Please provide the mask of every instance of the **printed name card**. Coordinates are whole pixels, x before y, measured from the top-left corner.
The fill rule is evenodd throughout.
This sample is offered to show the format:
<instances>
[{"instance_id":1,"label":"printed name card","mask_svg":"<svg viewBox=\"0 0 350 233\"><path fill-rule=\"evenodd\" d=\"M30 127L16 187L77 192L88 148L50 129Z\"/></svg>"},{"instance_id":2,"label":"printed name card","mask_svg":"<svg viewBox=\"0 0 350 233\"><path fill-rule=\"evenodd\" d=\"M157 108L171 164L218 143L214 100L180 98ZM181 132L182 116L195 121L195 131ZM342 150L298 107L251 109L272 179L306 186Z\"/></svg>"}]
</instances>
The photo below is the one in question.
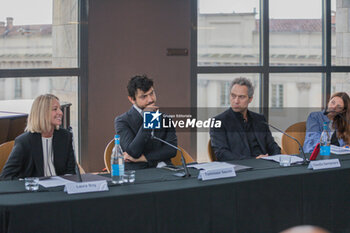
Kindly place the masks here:
<instances>
[{"instance_id":1,"label":"printed name card","mask_svg":"<svg viewBox=\"0 0 350 233\"><path fill-rule=\"evenodd\" d=\"M236 175L234 167L234 165L230 166L223 167L210 169L201 170L199 174L198 179L206 180L210 180L222 178L235 177Z\"/></svg>"},{"instance_id":2,"label":"printed name card","mask_svg":"<svg viewBox=\"0 0 350 233\"><path fill-rule=\"evenodd\" d=\"M95 192L106 191L110 190L108 188L107 181L105 180L101 180L99 181L85 182L69 183L65 185L64 191L68 193L69 194L76 194L80 193Z\"/></svg>"},{"instance_id":3,"label":"printed name card","mask_svg":"<svg viewBox=\"0 0 350 233\"><path fill-rule=\"evenodd\" d=\"M323 160L311 161L308 167L308 169L318 170L323 169L334 168L341 167L341 165L339 159L326 159L328 160Z\"/></svg>"}]
</instances>

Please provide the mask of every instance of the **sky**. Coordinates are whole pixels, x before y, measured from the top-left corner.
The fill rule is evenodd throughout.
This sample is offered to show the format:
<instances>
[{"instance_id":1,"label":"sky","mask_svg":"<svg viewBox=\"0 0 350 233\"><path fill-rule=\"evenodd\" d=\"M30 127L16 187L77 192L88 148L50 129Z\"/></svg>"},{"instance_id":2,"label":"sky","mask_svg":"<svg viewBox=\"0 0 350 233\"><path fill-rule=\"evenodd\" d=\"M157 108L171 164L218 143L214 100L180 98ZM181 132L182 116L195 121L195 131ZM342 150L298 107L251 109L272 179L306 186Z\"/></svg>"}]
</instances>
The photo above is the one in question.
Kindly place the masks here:
<instances>
[{"instance_id":1,"label":"sky","mask_svg":"<svg viewBox=\"0 0 350 233\"><path fill-rule=\"evenodd\" d=\"M14 25L35 24L52 24L52 2L61 0L0 0L0 21L6 22L6 17L14 17ZM322 0L270 0L270 18L321 18ZM253 12L254 7L259 12L259 0L198 0L198 5L200 13L229 13L234 12L238 13L247 12ZM332 0L332 7L335 7L336 0Z\"/></svg>"},{"instance_id":2,"label":"sky","mask_svg":"<svg viewBox=\"0 0 350 233\"><path fill-rule=\"evenodd\" d=\"M0 21L6 22L6 17L14 17L14 25L42 24L52 24L52 0L0 0Z\"/></svg>"}]
</instances>

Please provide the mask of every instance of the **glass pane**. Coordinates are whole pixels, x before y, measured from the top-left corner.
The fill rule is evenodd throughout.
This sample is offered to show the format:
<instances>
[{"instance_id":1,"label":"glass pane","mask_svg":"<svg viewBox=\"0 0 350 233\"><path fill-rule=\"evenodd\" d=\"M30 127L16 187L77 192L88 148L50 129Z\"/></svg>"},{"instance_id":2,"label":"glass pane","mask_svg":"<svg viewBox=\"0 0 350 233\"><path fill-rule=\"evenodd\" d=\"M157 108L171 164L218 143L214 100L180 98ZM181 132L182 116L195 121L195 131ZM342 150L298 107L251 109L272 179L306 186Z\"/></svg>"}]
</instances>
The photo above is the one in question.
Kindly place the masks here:
<instances>
[{"instance_id":1,"label":"glass pane","mask_svg":"<svg viewBox=\"0 0 350 233\"><path fill-rule=\"evenodd\" d=\"M77 40L78 36L78 0L55 1L51 0L2 0L0 4L0 69L35 68L53 68L78 67L78 60L77 56L78 46Z\"/></svg>"},{"instance_id":2,"label":"glass pane","mask_svg":"<svg viewBox=\"0 0 350 233\"><path fill-rule=\"evenodd\" d=\"M198 74L197 93L198 118L207 119L215 116L223 112L230 107L230 87L231 83L235 78L240 77L244 77L249 78L252 82L254 86L254 92L253 101L249 105L249 109L255 112L258 112L260 91L259 90L260 83L259 79L261 74ZM202 145L207 145L209 140L209 132L197 132L197 162L204 162L209 161L209 157L207 151L207 147Z\"/></svg>"},{"instance_id":3,"label":"glass pane","mask_svg":"<svg viewBox=\"0 0 350 233\"><path fill-rule=\"evenodd\" d=\"M234 74L198 74L197 91L197 106L200 108L226 108L230 107L230 86L232 81L236 78L241 77L245 77L251 80L254 87L254 96L253 100L249 105L249 107L254 108L259 108L259 97L260 93L259 86L259 74L240 74L236 73Z\"/></svg>"},{"instance_id":4,"label":"glass pane","mask_svg":"<svg viewBox=\"0 0 350 233\"><path fill-rule=\"evenodd\" d=\"M309 114L314 111L318 111L321 109L322 97L322 74L316 73L293 73L291 74L270 74L269 111L269 122L273 125L280 129L285 130L291 125L298 122L306 121ZM281 146L281 140L282 134L271 129L276 142Z\"/></svg>"},{"instance_id":5,"label":"glass pane","mask_svg":"<svg viewBox=\"0 0 350 233\"><path fill-rule=\"evenodd\" d=\"M333 94L337 92L348 92L346 93L350 94L350 73L332 73L331 80L331 94Z\"/></svg>"},{"instance_id":6,"label":"glass pane","mask_svg":"<svg viewBox=\"0 0 350 233\"><path fill-rule=\"evenodd\" d=\"M198 0L198 66L230 66L259 65L259 33L258 29L259 21L259 0L231 1L233 0Z\"/></svg>"},{"instance_id":7,"label":"glass pane","mask_svg":"<svg viewBox=\"0 0 350 233\"><path fill-rule=\"evenodd\" d=\"M49 93L56 95L60 100L61 105L66 104L71 104L70 109L70 124L73 129L75 148L78 148L78 77L32 77L30 78L0 78L0 111L19 113L29 113L33 101L38 95ZM75 150L77 155L79 150Z\"/></svg>"},{"instance_id":8,"label":"glass pane","mask_svg":"<svg viewBox=\"0 0 350 233\"><path fill-rule=\"evenodd\" d=\"M350 39L350 32L349 21L350 17L349 13L350 9L350 5L348 1L338 0L331 0L332 16L332 65L337 65L341 66L350 65L350 45L349 47Z\"/></svg>"},{"instance_id":9,"label":"glass pane","mask_svg":"<svg viewBox=\"0 0 350 233\"><path fill-rule=\"evenodd\" d=\"M278 66L291 66L300 65L305 66L318 65L322 65L322 1L318 0L296 0L292 1L288 0L269 0L270 10L270 24L269 28L270 34L270 64Z\"/></svg>"}]
</instances>

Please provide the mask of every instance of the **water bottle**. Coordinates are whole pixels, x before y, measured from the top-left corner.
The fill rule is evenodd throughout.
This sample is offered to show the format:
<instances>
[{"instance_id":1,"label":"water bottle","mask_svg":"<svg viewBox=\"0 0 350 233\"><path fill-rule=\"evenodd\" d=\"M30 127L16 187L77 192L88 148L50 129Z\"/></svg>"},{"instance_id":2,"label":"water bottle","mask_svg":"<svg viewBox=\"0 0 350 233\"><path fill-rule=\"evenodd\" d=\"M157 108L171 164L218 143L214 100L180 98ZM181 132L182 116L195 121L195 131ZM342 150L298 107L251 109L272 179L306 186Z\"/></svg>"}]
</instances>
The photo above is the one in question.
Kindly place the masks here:
<instances>
[{"instance_id":1,"label":"water bottle","mask_svg":"<svg viewBox=\"0 0 350 233\"><path fill-rule=\"evenodd\" d=\"M115 145L112 152L111 159L111 173L112 183L117 184L121 184L123 183L124 169L124 157L123 152L120 145L120 137L119 135L115 135Z\"/></svg>"},{"instance_id":2,"label":"water bottle","mask_svg":"<svg viewBox=\"0 0 350 233\"><path fill-rule=\"evenodd\" d=\"M320 141L320 156L324 156L320 158L327 159L328 159L330 155L330 144L331 140L330 135L328 131L328 124L329 123L325 122L323 124L323 130L321 134Z\"/></svg>"}]
</instances>

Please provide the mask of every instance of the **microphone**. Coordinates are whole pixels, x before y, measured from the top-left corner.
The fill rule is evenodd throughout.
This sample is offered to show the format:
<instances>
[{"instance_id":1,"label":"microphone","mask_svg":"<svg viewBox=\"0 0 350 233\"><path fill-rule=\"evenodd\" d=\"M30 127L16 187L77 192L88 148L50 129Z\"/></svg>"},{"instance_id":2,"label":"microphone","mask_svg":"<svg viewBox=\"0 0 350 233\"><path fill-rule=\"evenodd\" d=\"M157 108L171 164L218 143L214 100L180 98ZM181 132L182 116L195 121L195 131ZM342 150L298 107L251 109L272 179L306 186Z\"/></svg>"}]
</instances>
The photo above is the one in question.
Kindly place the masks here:
<instances>
[{"instance_id":1,"label":"microphone","mask_svg":"<svg viewBox=\"0 0 350 233\"><path fill-rule=\"evenodd\" d=\"M336 116L340 115L341 114L339 111L339 113L333 110L328 110L328 107L325 107L327 108L323 111L323 115L328 116L328 114L333 113L337 113Z\"/></svg>"},{"instance_id":2,"label":"microphone","mask_svg":"<svg viewBox=\"0 0 350 233\"><path fill-rule=\"evenodd\" d=\"M326 116L330 113L332 112L330 110L329 112L327 108L323 111L323 115L327 115Z\"/></svg>"},{"instance_id":3,"label":"microphone","mask_svg":"<svg viewBox=\"0 0 350 233\"><path fill-rule=\"evenodd\" d=\"M333 110L329 111L328 112L328 108L326 108L323 113L324 115L328 116L328 114L332 113L336 113L333 118L334 121L336 118L336 117L340 117L344 122L345 120L346 125L347 124L349 123L347 119L345 118L343 114L344 113L344 109L342 112L337 112Z\"/></svg>"},{"instance_id":4,"label":"microphone","mask_svg":"<svg viewBox=\"0 0 350 233\"><path fill-rule=\"evenodd\" d=\"M187 178L191 176L189 172L184 158L183 153L179 148L173 145L166 141L155 136L154 135L154 129L152 129L151 134L151 139L155 139L175 149L179 151L180 151L181 155L181 159L182 163L185 173L184 172L183 177L186 177Z\"/></svg>"},{"instance_id":5,"label":"microphone","mask_svg":"<svg viewBox=\"0 0 350 233\"><path fill-rule=\"evenodd\" d=\"M74 140L72 127L70 125L68 128L69 131L72 135L72 142L73 154L75 166L75 170L78 180L78 182L82 182L82 179L80 171L78 164L76 160L75 151Z\"/></svg>"},{"instance_id":6,"label":"microphone","mask_svg":"<svg viewBox=\"0 0 350 233\"><path fill-rule=\"evenodd\" d=\"M308 164L309 161L306 158L305 154L303 150L303 148L298 140L285 132L272 125L267 122L262 122L264 123L270 127L278 131L292 139L296 142L297 142L297 143L299 147L299 151L303 158L303 162L302 163L303 165Z\"/></svg>"}]
</instances>

